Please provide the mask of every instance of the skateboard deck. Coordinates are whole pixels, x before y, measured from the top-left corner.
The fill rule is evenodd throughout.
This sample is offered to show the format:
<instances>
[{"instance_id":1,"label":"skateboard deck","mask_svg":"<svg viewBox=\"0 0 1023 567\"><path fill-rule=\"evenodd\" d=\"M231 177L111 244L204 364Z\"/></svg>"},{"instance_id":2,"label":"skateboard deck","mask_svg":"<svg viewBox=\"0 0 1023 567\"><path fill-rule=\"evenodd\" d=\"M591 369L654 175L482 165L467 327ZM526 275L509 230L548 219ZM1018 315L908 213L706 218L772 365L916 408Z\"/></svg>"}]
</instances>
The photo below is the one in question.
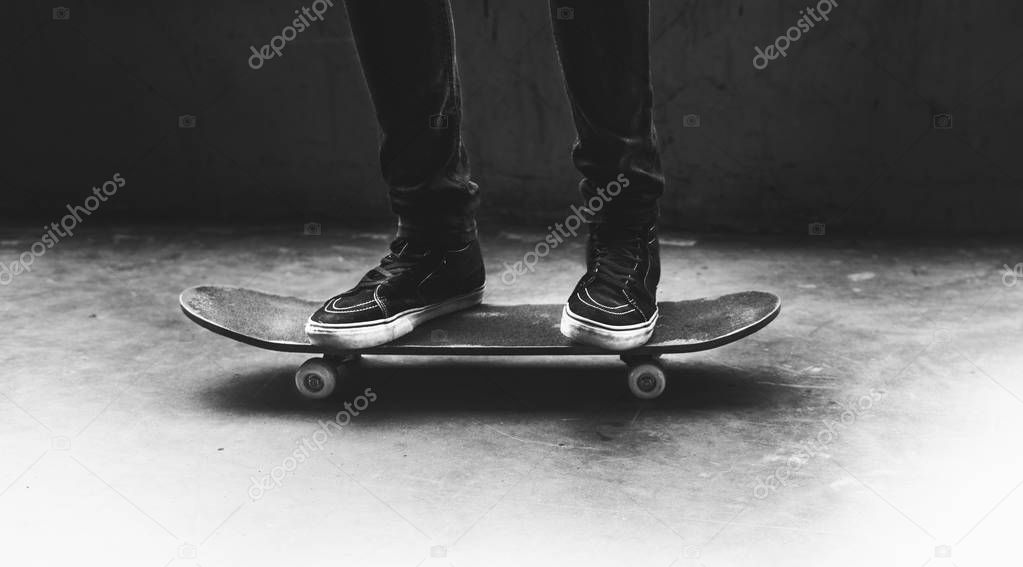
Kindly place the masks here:
<instances>
[{"instance_id":1,"label":"skateboard deck","mask_svg":"<svg viewBox=\"0 0 1023 567\"><path fill-rule=\"evenodd\" d=\"M199 286L184 290L179 299L184 314L200 325L216 333L253 346L274 351L323 354L304 362L295 373L295 386L300 394L311 399L321 399L330 395L349 372L354 361L364 354L413 355L619 355L628 367L627 383L634 396L648 400L658 397L666 388L666 377L663 367L657 359L661 354L694 352L719 347L754 333L771 322L780 313L780 299L771 293L750 291L709 298L660 303L658 324L650 341L639 348L618 352L572 343L559 332L563 305L498 305L484 304L426 322L410 333L387 344L356 350L334 350L312 344L303 330L307 317L320 306L319 302L236 287Z\"/></svg>"},{"instance_id":2,"label":"skateboard deck","mask_svg":"<svg viewBox=\"0 0 1023 567\"><path fill-rule=\"evenodd\" d=\"M196 323L216 333L259 348L285 352L330 354L449 355L565 355L622 354L651 355L694 352L723 346L756 332L772 321L780 311L780 299L772 293L749 291L708 298L660 303L658 324L650 341L644 346L621 353L569 342L559 331L562 304L491 305L485 304L423 323L411 333L384 345L353 351L330 350L310 343L303 330L307 318L320 306L320 302L235 287L199 286L185 290L179 298L182 311Z\"/></svg>"}]
</instances>

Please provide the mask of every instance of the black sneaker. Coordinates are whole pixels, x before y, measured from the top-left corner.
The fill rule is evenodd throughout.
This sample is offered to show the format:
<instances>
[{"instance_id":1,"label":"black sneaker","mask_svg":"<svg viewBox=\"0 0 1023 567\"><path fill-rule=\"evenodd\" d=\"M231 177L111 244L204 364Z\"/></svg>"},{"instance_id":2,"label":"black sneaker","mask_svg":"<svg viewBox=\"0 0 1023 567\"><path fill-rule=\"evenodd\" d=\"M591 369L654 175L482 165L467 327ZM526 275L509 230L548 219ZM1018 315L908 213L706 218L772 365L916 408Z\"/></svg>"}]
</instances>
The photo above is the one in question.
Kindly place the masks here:
<instances>
[{"instance_id":1,"label":"black sneaker","mask_svg":"<svg viewBox=\"0 0 1023 567\"><path fill-rule=\"evenodd\" d=\"M308 319L305 330L314 344L342 349L361 349L387 343L410 332L418 325L428 320L482 303L485 275L480 247L477 239L454 246L445 246L407 237L398 237L390 244L390 252L381 260L380 265L369 271L355 287L330 299Z\"/></svg>"},{"instance_id":2,"label":"black sneaker","mask_svg":"<svg viewBox=\"0 0 1023 567\"><path fill-rule=\"evenodd\" d=\"M658 239L655 224L638 227L615 226L605 223L591 224L587 249L587 272L578 282L563 311L560 329L563 335L575 341L617 351L631 349L645 344L651 338L658 317L656 290L660 275Z\"/></svg>"}]
</instances>

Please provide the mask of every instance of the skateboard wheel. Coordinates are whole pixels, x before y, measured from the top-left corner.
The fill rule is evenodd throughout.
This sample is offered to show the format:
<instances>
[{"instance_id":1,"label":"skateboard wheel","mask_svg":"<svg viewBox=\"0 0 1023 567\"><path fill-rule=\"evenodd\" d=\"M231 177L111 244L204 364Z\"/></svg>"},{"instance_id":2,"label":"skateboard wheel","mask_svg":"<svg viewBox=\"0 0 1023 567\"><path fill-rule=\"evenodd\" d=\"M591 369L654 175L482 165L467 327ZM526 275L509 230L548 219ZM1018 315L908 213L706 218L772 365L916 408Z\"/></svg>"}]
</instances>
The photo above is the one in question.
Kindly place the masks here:
<instances>
[{"instance_id":1,"label":"skateboard wheel","mask_svg":"<svg viewBox=\"0 0 1023 567\"><path fill-rule=\"evenodd\" d=\"M628 386L633 395L638 398L647 400L659 397L665 389L666 385L666 378L663 370L658 364L651 362L646 362L629 367L628 378Z\"/></svg>"},{"instance_id":2,"label":"skateboard wheel","mask_svg":"<svg viewBox=\"0 0 1023 567\"><path fill-rule=\"evenodd\" d=\"M334 366L323 358L311 358L301 365L295 375L296 388L302 396L311 399L320 399L328 397L334 390L338 381L338 373Z\"/></svg>"}]
</instances>

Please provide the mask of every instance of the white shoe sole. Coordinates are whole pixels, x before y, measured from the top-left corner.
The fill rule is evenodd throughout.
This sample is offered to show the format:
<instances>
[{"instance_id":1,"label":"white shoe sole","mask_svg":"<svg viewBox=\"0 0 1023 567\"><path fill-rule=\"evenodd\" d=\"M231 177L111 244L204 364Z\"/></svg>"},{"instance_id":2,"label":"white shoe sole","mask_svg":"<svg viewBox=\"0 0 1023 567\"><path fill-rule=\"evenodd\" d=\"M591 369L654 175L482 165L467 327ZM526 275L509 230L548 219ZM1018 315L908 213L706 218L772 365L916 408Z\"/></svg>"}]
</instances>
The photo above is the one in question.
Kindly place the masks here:
<instances>
[{"instance_id":1,"label":"white shoe sole","mask_svg":"<svg viewBox=\"0 0 1023 567\"><path fill-rule=\"evenodd\" d=\"M409 333L418 325L435 318L480 304L483 300L484 286L464 295L454 297L439 303L398 313L386 319L359 323L339 324L327 324L315 322L310 319L306 324L305 331L312 343L318 346L342 350L351 350L364 349L385 344Z\"/></svg>"},{"instance_id":2,"label":"white shoe sole","mask_svg":"<svg viewBox=\"0 0 1023 567\"><path fill-rule=\"evenodd\" d=\"M656 310L651 319L645 323L623 326L607 325L590 320L573 313L566 304L563 310L560 326L560 330L563 335L575 342L595 346L613 351L624 351L641 346L648 342L652 335L659 315Z\"/></svg>"}]
</instances>

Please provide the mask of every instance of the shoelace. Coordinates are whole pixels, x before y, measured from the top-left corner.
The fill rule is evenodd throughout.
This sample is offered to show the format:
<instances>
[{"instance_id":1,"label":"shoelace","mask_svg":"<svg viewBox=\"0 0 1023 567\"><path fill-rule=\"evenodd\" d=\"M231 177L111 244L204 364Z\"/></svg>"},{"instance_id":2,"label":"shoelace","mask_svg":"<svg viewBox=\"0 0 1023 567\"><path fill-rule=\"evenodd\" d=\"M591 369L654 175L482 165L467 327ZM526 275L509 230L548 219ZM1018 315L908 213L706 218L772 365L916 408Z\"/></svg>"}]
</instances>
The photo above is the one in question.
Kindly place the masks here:
<instances>
[{"instance_id":1,"label":"shoelace","mask_svg":"<svg viewBox=\"0 0 1023 567\"><path fill-rule=\"evenodd\" d=\"M410 252L405 249L407 241L397 240L391 244L391 251L381 259L380 264L369 271L356 287L361 288L374 287L385 281L396 277L419 265L429 252ZM395 248L399 249L396 253Z\"/></svg>"},{"instance_id":2,"label":"shoelace","mask_svg":"<svg viewBox=\"0 0 1023 567\"><path fill-rule=\"evenodd\" d=\"M602 241L599 236L593 250L594 262L593 270L595 278L618 288L624 288L638 281L635 271L636 265L640 262L643 240L642 236L637 235L631 237Z\"/></svg>"}]
</instances>

